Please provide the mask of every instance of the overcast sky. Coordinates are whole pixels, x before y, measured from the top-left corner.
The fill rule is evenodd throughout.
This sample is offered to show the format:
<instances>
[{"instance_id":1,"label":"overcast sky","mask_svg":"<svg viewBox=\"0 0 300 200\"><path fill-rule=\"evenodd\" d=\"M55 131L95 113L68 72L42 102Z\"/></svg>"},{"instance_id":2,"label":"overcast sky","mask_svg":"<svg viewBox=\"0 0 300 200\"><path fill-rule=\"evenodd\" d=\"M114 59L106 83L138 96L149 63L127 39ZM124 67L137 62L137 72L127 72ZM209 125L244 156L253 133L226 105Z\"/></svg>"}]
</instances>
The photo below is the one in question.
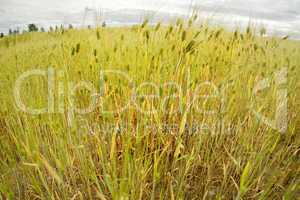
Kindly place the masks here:
<instances>
[{"instance_id":1,"label":"overcast sky","mask_svg":"<svg viewBox=\"0 0 300 200\"><path fill-rule=\"evenodd\" d=\"M158 10L166 12L177 12L182 13L186 12L191 4L199 7L199 9L205 13L211 13L222 19L237 21L241 20L257 20L266 23L276 29L285 29L294 32L300 31L300 0L214 0L131 0L48 0L32 0L28 1L14 0L0 0L0 31L6 32L7 28L12 28L33 22L39 23L60 23L63 14L68 15L75 13L82 12L85 7L116 9L131 8Z\"/></svg>"},{"instance_id":2,"label":"overcast sky","mask_svg":"<svg viewBox=\"0 0 300 200\"><path fill-rule=\"evenodd\" d=\"M117 8L134 8L155 9L163 7L167 9L171 7L173 8L179 5L190 5L191 3L196 4L230 7L238 8L243 10L283 12L293 12L299 14L300 10L300 0L236 0L163 0L165 1L157 0L75 0L32 0L28 1L18 0L0 0L1 6L1 10L10 9L14 8L21 11L28 8L33 10L42 8L50 10L67 10L65 9L74 10L78 10L85 6L89 6L102 5L103 7L119 9Z\"/></svg>"}]
</instances>

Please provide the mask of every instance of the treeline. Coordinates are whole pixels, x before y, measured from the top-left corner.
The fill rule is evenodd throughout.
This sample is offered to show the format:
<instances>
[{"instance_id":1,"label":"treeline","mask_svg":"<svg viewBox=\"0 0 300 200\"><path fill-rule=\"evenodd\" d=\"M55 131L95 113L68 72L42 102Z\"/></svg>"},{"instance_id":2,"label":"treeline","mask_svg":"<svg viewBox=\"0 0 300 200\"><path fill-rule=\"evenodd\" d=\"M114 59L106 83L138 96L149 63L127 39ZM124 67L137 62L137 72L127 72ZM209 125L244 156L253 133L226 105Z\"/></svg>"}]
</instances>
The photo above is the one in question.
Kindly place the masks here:
<instances>
[{"instance_id":1,"label":"treeline","mask_svg":"<svg viewBox=\"0 0 300 200\"><path fill-rule=\"evenodd\" d=\"M28 24L26 29L21 32L19 29L12 30L14 29L9 29L8 35L17 35L22 33L33 32L46 32L46 29L44 27L40 27L40 28L35 24ZM66 29L63 25L59 26L53 26L55 27L50 26L48 31L51 32L56 32L61 31L67 29L73 29L73 25L71 24L70 23ZM4 33L0 33L0 38L3 38L5 36Z\"/></svg>"},{"instance_id":2,"label":"treeline","mask_svg":"<svg viewBox=\"0 0 300 200\"><path fill-rule=\"evenodd\" d=\"M14 29L16 30L10 29L9 30L8 35L17 35L22 33L33 32L46 32L46 29L43 27L37 28L39 27L35 24L28 24L26 29L21 32L20 31L19 29ZM69 30L74 28L72 24L69 24L68 27L64 27L63 25L57 26L50 26L48 32L54 32L63 31L69 29ZM0 38L2 38L6 35L4 33L0 33ZM104 27L106 27L106 23L104 21L101 26ZM91 29L91 27L89 24L88 29Z\"/></svg>"}]
</instances>

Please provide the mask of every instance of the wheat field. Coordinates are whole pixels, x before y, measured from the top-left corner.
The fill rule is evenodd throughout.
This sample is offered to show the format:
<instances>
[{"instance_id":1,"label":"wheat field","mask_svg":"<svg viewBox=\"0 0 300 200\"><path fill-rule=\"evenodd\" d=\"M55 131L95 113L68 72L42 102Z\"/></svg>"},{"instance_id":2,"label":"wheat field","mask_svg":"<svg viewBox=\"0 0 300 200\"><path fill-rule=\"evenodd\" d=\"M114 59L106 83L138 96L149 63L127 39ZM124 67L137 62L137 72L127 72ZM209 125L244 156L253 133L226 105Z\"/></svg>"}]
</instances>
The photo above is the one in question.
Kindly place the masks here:
<instances>
[{"instance_id":1,"label":"wheat field","mask_svg":"<svg viewBox=\"0 0 300 200\"><path fill-rule=\"evenodd\" d=\"M196 16L187 21L179 20L169 25L160 24L150 25L146 19L141 25L126 27L103 27L87 29L61 29L49 32L28 33L0 38L0 94L0 198L5 199L142 199L298 199L300 194L300 129L299 79L300 75L300 43L286 38L266 37L264 31L249 26L246 30L229 31L224 28L195 23Z\"/></svg>"}]
</instances>

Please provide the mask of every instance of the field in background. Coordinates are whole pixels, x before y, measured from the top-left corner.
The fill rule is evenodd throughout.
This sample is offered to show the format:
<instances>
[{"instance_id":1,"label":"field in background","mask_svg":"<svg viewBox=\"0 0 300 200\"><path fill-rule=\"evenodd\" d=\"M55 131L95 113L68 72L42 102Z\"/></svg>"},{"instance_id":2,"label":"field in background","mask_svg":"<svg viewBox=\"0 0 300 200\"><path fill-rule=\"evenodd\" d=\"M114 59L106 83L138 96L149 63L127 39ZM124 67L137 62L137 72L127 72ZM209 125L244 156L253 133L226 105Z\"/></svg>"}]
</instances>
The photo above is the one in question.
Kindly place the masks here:
<instances>
[{"instance_id":1,"label":"field in background","mask_svg":"<svg viewBox=\"0 0 300 200\"><path fill-rule=\"evenodd\" d=\"M256 35L251 27L245 32L229 32L221 28L211 28L206 25L192 25L194 18L188 22L179 21L171 26L148 26L146 20L142 25L125 28L102 28L82 30L61 30L45 33L29 33L0 39L0 104L0 193L4 199L198 199L295 199L299 193L300 175L299 148L300 144L299 123L299 112L300 43L283 38L269 38ZM16 82L23 73L33 70L54 73L52 83L54 93L49 92L49 77L42 75L33 76L23 81L20 87L20 97L28 108L41 108L47 106L49 93L53 94L49 108L42 114L32 114L24 112L18 108L14 93ZM288 125L283 130L272 127L259 118L256 112L271 119L278 113L278 91L287 91L287 116L278 116ZM81 87L70 93L72 86L82 82L97 90L97 94ZM93 102L96 98L96 106L86 114L77 113L78 108L84 108ZM265 90L254 92L257 84L266 79ZM287 79L283 85L278 85L278 77L283 69L286 73L283 79ZM101 76L107 69L111 72ZM149 94L157 95L150 99Z\"/></svg>"}]
</instances>

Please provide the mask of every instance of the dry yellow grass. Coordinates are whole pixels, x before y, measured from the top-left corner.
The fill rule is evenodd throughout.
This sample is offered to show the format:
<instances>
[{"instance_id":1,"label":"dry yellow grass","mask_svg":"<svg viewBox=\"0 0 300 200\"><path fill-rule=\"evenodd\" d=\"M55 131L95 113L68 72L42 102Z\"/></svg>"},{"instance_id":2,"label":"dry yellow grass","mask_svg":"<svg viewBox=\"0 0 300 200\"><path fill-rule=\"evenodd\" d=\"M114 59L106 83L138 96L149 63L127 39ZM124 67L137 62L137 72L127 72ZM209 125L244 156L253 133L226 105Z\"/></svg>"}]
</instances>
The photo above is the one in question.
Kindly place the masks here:
<instances>
[{"instance_id":1,"label":"dry yellow grass","mask_svg":"<svg viewBox=\"0 0 300 200\"><path fill-rule=\"evenodd\" d=\"M299 193L299 148L300 144L299 127L299 108L300 42L256 36L250 28L244 33L237 31L231 33L221 28L194 25L180 21L167 27L160 24L153 27L144 23L140 26L125 28L101 28L89 30L67 30L45 33L32 33L0 39L0 89L0 193L4 199L201 199L295 199ZM23 73L37 69L44 73L53 71L53 101L46 113L34 115L19 110L13 95L16 81ZM47 76L28 77L21 85L20 98L30 108L42 108L47 106L48 87ZM255 115L254 110L272 119L277 112L278 91L286 91L288 95L288 115L281 120L287 120L287 127L284 131L268 126ZM80 80L94 87L97 94L81 87L75 92L70 91ZM88 114L79 114L75 108L86 108L94 98L96 106ZM269 80L269 87L259 93L252 92L261 80ZM282 87L275 83L282 70L287 72L287 81ZM115 72L102 75L107 69ZM150 98L149 94L155 94L156 98ZM209 94L210 98L200 96Z\"/></svg>"}]
</instances>

